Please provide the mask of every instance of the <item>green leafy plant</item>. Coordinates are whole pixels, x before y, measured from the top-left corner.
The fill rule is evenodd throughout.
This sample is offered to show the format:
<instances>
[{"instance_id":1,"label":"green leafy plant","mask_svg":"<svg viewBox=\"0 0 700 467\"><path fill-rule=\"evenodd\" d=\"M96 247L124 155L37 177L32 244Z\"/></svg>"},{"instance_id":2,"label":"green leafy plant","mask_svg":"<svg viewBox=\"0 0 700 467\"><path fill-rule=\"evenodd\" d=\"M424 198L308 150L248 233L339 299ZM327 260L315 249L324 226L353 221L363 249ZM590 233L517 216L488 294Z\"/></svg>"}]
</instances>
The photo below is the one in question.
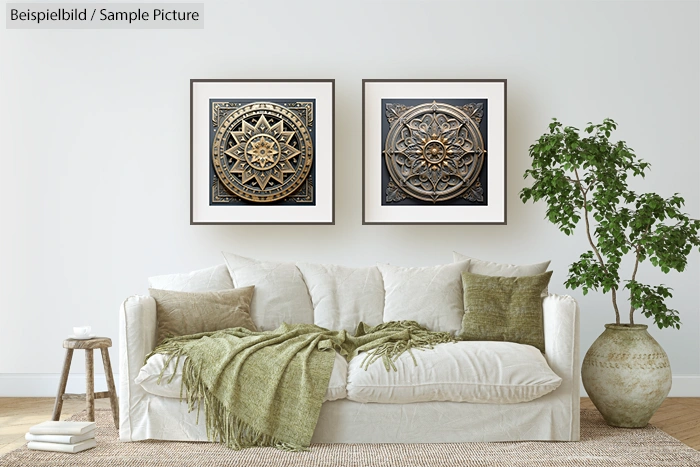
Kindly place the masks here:
<instances>
[{"instance_id":1,"label":"green leafy plant","mask_svg":"<svg viewBox=\"0 0 700 467\"><path fill-rule=\"evenodd\" d=\"M681 323L677 311L668 307L664 301L672 296L671 289L664 285L646 285L637 280L638 265L647 261L665 273L671 270L683 271L687 264L687 257L695 247L700 247L700 220L690 218L680 210L685 200L677 194L666 199L655 193L638 194L628 188L627 177L644 176L650 165L637 157L624 141L612 142L609 138L618 125L609 118L596 125L589 123L583 133L573 127L565 127L555 119L549 126L549 132L540 137L529 149L533 167L525 171L524 178L531 177L535 183L519 192L522 202L544 200L547 204L546 217L567 235L571 235L582 218L591 249L581 254L579 260L570 265L566 287L572 289L580 287L585 295L592 289L611 294L617 324L620 324L620 311L618 307L618 295L622 282L618 273L624 256L632 255L634 264L631 280L624 280L624 288L629 292L629 323L634 325L634 312L639 309L644 316L652 318L659 328L674 327L679 329Z\"/></svg>"}]
</instances>

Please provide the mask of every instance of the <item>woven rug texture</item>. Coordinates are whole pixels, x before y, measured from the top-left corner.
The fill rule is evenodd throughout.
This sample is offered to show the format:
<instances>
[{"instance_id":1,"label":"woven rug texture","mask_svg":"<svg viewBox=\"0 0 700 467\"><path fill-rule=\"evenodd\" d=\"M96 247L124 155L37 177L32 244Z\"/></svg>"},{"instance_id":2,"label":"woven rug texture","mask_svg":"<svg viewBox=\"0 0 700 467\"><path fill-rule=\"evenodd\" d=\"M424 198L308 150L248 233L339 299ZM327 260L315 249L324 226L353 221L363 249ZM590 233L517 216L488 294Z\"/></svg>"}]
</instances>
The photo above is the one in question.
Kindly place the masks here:
<instances>
[{"instance_id":1,"label":"woven rug texture","mask_svg":"<svg viewBox=\"0 0 700 467\"><path fill-rule=\"evenodd\" d=\"M700 453L653 426L640 429L620 429L607 426L597 411L583 409L581 413L581 442L515 442L436 444L312 444L310 452L297 453L280 451L273 448L251 448L236 452L214 443L151 441L124 443L119 441L109 410L96 410L96 418L98 427L96 448L76 454L31 451L24 447L0 457L0 467L70 466L75 467L188 467L215 466L258 467L453 467L457 466L502 467L664 467L700 467ZM86 421L86 412L81 412L70 419L78 421Z\"/></svg>"}]
</instances>

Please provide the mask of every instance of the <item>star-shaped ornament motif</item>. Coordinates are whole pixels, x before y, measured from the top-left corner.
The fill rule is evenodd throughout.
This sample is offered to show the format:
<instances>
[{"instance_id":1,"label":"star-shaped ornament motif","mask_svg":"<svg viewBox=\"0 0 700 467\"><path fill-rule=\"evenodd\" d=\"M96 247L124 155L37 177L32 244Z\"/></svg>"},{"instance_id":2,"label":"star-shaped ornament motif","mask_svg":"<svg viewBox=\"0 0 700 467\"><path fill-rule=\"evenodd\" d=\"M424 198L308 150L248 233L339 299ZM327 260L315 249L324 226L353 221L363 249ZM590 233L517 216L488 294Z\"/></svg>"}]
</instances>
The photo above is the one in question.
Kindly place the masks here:
<instances>
[{"instance_id":1,"label":"star-shaped ornament motif","mask_svg":"<svg viewBox=\"0 0 700 467\"><path fill-rule=\"evenodd\" d=\"M263 114L254 125L244 120L240 131L231 131L230 133L236 143L224 152L233 164L230 170L232 174L240 175L242 183L245 184L254 179L260 189L264 190L272 179L282 185L286 174L294 174L296 171L292 164L294 158L302 153L290 143L295 133L291 131L284 131L284 122L281 120L271 125Z\"/></svg>"}]
</instances>

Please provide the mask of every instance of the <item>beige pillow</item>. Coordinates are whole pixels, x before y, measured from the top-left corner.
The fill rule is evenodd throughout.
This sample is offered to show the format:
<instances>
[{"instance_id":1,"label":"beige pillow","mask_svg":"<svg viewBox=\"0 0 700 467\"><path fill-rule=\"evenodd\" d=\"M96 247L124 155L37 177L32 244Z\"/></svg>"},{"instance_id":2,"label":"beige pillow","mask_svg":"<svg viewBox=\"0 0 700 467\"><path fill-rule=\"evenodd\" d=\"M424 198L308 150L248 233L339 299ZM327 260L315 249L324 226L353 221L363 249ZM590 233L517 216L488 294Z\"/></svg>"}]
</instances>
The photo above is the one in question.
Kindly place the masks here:
<instances>
[{"instance_id":1,"label":"beige pillow","mask_svg":"<svg viewBox=\"0 0 700 467\"><path fill-rule=\"evenodd\" d=\"M156 300L157 334L157 342L161 342L164 338L169 337L215 331L235 327L242 327L254 331L258 331L251 318L249 312L255 286L250 286L236 289L212 292L184 292L155 289L149 289L149 294Z\"/></svg>"}]
</instances>

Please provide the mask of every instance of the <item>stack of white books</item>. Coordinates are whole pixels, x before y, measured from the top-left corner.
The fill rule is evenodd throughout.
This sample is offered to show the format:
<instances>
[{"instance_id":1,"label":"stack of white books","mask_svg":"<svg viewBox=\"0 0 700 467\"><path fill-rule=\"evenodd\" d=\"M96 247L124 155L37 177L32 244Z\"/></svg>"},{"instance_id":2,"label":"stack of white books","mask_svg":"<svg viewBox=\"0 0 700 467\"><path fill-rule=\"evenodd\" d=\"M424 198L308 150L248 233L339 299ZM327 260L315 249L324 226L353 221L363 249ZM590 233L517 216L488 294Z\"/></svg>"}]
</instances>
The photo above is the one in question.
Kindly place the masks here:
<instances>
[{"instance_id":1,"label":"stack of white books","mask_svg":"<svg viewBox=\"0 0 700 467\"><path fill-rule=\"evenodd\" d=\"M69 453L77 453L92 448L96 446L95 436L96 430L96 422L51 421L47 421L31 427L25 438L28 442L27 447L34 450L66 452Z\"/></svg>"}]
</instances>

